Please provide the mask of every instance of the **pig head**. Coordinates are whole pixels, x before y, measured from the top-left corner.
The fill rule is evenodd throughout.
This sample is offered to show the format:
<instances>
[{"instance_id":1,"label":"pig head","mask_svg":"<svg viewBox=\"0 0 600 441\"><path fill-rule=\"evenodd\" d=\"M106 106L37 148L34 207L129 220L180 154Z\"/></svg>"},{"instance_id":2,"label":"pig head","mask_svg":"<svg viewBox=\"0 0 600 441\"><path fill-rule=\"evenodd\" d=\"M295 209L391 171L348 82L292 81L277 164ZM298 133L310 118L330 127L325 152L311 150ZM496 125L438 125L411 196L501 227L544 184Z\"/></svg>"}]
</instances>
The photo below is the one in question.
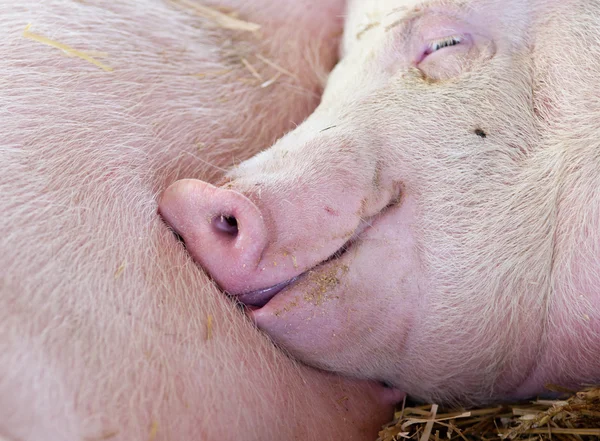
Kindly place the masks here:
<instances>
[{"instance_id":1,"label":"pig head","mask_svg":"<svg viewBox=\"0 0 600 441\"><path fill-rule=\"evenodd\" d=\"M593 42L600 31L600 7L583 2L495 0L447 1L357 0L350 2L341 60L330 76L319 108L301 125L270 148L233 169L219 188L194 179L176 182L163 195L159 209L164 218L183 239L191 255L227 293L246 305L249 316L279 345L306 363L344 374L383 381L420 398L430 400L476 402L522 397L541 392L546 381L569 385L600 379L597 357L600 352L600 200L599 93L600 53Z\"/></svg>"}]
</instances>

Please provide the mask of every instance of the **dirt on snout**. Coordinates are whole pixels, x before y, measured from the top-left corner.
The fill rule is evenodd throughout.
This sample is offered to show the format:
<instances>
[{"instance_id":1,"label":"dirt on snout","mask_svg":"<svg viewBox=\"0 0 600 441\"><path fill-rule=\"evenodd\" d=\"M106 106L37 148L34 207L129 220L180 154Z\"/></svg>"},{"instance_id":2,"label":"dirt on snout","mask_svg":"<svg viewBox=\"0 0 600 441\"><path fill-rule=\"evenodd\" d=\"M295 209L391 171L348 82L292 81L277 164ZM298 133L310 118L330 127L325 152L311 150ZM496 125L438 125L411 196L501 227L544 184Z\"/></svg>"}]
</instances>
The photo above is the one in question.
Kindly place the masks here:
<instances>
[{"instance_id":1,"label":"dirt on snout","mask_svg":"<svg viewBox=\"0 0 600 441\"><path fill-rule=\"evenodd\" d=\"M396 413L394 421L383 427L377 441L397 441L407 439L422 441L456 440L471 441L503 441L508 440L547 441L600 441L600 387L591 387L578 392L572 392L563 400L539 400L494 407L468 410L464 409L444 410L435 405L426 405L415 407L406 407L406 401ZM548 389L561 392L565 390L549 385Z\"/></svg>"}]
</instances>

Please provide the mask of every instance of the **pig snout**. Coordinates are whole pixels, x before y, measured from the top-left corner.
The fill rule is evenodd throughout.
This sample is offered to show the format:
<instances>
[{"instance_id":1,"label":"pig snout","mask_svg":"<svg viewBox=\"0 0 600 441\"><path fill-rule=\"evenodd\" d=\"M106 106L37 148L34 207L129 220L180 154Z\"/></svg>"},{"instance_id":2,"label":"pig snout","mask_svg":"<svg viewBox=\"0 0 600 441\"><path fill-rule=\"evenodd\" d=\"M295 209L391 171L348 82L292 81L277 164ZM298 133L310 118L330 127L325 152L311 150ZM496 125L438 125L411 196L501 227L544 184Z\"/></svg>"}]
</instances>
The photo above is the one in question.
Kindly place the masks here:
<instances>
[{"instance_id":1,"label":"pig snout","mask_svg":"<svg viewBox=\"0 0 600 441\"><path fill-rule=\"evenodd\" d=\"M248 181L233 181L224 187L217 187L198 180L189 179L176 182L165 191L159 206L160 213L164 219L183 240L188 251L195 261L206 270L223 290L248 306L261 308L283 290L323 266L338 260L389 203L398 199L397 192L372 192L351 188L351 184L337 185L333 183L325 190L319 189L318 195L307 183L285 189L272 182L268 184ZM310 179L322 180L318 175Z\"/></svg>"},{"instance_id":2,"label":"pig snout","mask_svg":"<svg viewBox=\"0 0 600 441\"><path fill-rule=\"evenodd\" d=\"M343 225L347 234L328 240L323 246L304 249L297 242L297 224L309 223L306 219L300 219L299 211L313 211L303 204L303 209L292 208L279 210L262 201L268 216L264 216L260 208L246 196L235 190L217 187L199 180L188 179L176 182L165 191L159 206L159 211L163 218L183 240L190 254L212 277L222 289L248 306L262 307L277 294L294 282L307 270L340 253L350 237L359 227L360 220L358 216L344 216ZM338 225L332 221L329 226L339 231ZM269 217L271 228L267 227L265 217ZM285 236L294 240L286 244ZM321 233L329 229L323 226Z\"/></svg>"},{"instance_id":3,"label":"pig snout","mask_svg":"<svg viewBox=\"0 0 600 441\"><path fill-rule=\"evenodd\" d=\"M263 218L259 209L255 204L239 192L216 187L202 181L189 179L176 182L166 190L160 203L160 213L166 221L183 239L189 252L196 261L202 265L222 288L232 293L238 293L246 290L246 280L253 278L261 259L262 254L267 245L267 232Z\"/></svg>"}]
</instances>

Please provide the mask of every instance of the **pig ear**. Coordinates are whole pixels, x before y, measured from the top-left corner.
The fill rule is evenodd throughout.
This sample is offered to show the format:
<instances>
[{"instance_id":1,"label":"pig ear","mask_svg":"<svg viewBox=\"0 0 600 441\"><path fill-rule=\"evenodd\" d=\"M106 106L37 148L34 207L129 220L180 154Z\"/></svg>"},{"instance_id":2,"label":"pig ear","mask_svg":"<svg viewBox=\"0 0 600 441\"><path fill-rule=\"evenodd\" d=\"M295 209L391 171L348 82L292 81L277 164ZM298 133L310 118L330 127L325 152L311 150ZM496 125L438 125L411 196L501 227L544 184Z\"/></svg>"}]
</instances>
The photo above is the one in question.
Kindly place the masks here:
<instances>
[{"instance_id":1,"label":"pig ear","mask_svg":"<svg viewBox=\"0 0 600 441\"><path fill-rule=\"evenodd\" d=\"M415 32L412 37L413 57L416 66L426 78L433 80L442 80L455 77L490 59L495 55L496 47L492 38L470 24L454 16L444 16L428 14L421 17L418 21Z\"/></svg>"}]
</instances>

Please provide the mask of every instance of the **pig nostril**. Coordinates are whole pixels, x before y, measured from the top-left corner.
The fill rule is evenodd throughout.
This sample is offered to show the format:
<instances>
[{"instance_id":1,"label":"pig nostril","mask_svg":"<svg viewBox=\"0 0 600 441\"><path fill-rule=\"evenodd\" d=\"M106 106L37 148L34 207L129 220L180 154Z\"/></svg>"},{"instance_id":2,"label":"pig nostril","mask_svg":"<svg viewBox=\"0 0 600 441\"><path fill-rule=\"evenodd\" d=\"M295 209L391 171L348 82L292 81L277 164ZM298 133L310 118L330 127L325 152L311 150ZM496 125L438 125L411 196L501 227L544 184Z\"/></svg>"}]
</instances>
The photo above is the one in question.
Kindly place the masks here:
<instances>
[{"instance_id":1,"label":"pig nostril","mask_svg":"<svg viewBox=\"0 0 600 441\"><path fill-rule=\"evenodd\" d=\"M236 217L232 216L219 215L213 219L212 223L214 227L218 232L223 233L234 238L238 235L238 223Z\"/></svg>"}]
</instances>

